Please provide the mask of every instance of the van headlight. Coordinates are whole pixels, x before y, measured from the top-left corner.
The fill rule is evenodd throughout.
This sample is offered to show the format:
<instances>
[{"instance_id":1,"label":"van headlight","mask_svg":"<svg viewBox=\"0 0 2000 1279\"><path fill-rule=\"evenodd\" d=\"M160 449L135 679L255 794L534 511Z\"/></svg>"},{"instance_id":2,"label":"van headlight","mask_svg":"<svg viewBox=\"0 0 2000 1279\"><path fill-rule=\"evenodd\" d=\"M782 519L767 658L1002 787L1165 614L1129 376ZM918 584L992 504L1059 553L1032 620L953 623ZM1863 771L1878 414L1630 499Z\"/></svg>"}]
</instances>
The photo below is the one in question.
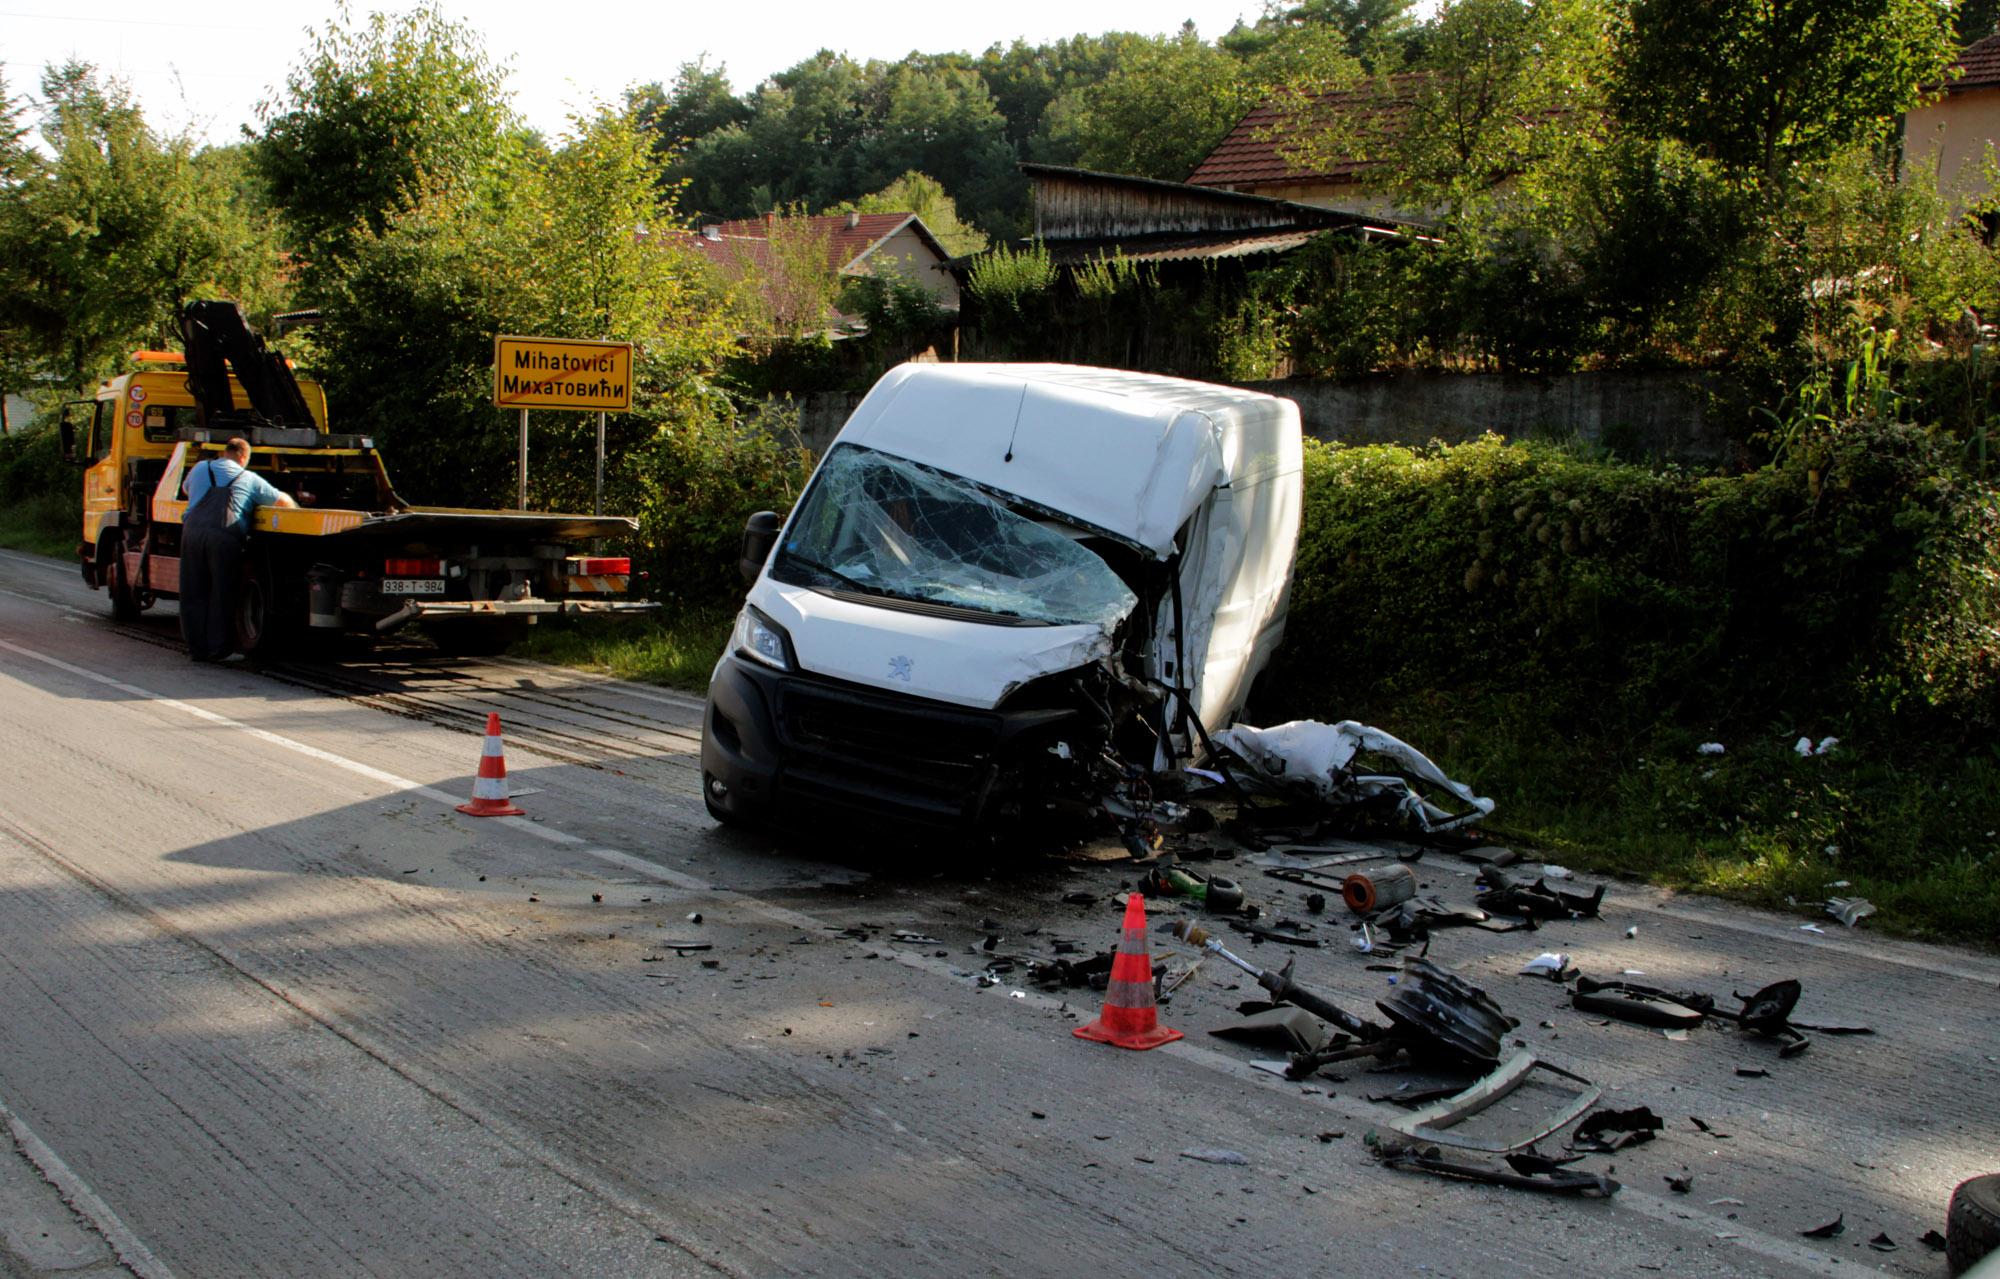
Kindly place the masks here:
<instances>
[{"instance_id":1,"label":"van headlight","mask_svg":"<svg viewBox=\"0 0 2000 1279\"><path fill-rule=\"evenodd\" d=\"M792 670L789 656L789 640L784 630L752 606L745 605L735 623L731 643L735 651L781 671Z\"/></svg>"}]
</instances>

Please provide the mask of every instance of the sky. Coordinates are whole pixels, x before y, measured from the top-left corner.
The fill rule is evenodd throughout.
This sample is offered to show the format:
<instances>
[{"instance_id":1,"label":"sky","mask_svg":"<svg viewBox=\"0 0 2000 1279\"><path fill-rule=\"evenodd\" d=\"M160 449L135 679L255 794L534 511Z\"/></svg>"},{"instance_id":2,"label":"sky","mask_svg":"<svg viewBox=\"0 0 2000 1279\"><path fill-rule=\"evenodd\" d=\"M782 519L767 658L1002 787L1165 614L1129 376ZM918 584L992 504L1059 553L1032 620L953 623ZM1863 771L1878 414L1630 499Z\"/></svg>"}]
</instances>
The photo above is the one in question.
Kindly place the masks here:
<instances>
[{"instance_id":1,"label":"sky","mask_svg":"<svg viewBox=\"0 0 2000 1279\"><path fill-rule=\"evenodd\" d=\"M1209 40L1263 12L1262 0L1020 0L1003 6L953 2L832 3L827 0L668 0L650 3L604 0L578 8L519 0L442 0L441 9L482 33L489 55L510 65L515 106L531 125L553 138L564 132L569 112L620 98L627 85L671 80L680 64L706 54L711 66L723 63L738 93L825 47L865 59L893 60L911 52L975 51L1019 37L1032 43L1111 30L1171 32L1189 18ZM126 80L157 130L172 134L187 129L215 144L233 141L305 48L307 28L321 26L337 13L336 0L208 0L200 4L162 4L157 0L0 0L0 56L9 93L34 92L44 65L76 56ZM393 0L354 0L354 12L408 7Z\"/></svg>"}]
</instances>

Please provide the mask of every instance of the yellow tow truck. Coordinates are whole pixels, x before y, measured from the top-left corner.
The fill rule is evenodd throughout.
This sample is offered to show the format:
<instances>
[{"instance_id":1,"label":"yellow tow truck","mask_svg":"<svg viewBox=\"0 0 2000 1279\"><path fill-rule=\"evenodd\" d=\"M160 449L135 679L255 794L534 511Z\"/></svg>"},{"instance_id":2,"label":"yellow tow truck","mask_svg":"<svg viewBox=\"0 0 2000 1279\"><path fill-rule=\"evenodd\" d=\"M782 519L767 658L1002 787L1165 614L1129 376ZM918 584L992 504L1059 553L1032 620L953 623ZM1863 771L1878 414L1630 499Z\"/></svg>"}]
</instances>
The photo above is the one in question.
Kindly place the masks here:
<instances>
[{"instance_id":1,"label":"yellow tow truck","mask_svg":"<svg viewBox=\"0 0 2000 1279\"><path fill-rule=\"evenodd\" d=\"M416 621L447 653L500 653L542 615L610 616L655 611L657 603L630 598L630 558L590 554L592 541L628 538L637 528L629 517L414 506L399 498L371 437L329 432L325 395L252 334L233 302L195 302L182 314L183 352L136 352L133 370L102 380L92 399L66 404L61 425L64 456L83 469L83 527L77 553L85 583L108 592L114 618L131 621L156 601L177 598L181 525L188 505L180 487L189 469L239 435L253 445L252 470L298 501L298 507L256 509L235 621L238 645L247 655L273 656L314 637L348 632L385 633Z\"/></svg>"}]
</instances>

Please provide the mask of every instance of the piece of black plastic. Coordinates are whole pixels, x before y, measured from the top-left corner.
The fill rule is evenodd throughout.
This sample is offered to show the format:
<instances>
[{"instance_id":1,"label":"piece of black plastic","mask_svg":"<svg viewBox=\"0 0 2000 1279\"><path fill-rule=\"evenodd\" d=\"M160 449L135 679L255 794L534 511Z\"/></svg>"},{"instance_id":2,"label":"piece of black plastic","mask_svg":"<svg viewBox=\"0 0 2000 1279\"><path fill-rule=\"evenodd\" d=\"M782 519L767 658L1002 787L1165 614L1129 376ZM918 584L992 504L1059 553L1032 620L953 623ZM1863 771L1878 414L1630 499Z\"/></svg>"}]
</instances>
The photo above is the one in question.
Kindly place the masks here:
<instances>
[{"instance_id":1,"label":"piece of black plastic","mask_svg":"<svg viewBox=\"0 0 2000 1279\"><path fill-rule=\"evenodd\" d=\"M1800 1232L1802 1237L1817 1239L1833 1239L1844 1232L1844 1213L1837 1215L1835 1219L1820 1226Z\"/></svg>"},{"instance_id":2,"label":"piece of black plastic","mask_svg":"<svg viewBox=\"0 0 2000 1279\"><path fill-rule=\"evenodd\" d=\"M1605 1174L1566 1170L1534 1175L1503 1171L1495 1167L1445 1160L1436 1146L1420 1150L1403 1150L1383 1155L1382 1164L1393 1169L1422 1171L1442 1176L1544 1193L1605 1197L1615 1194L1621 1185Z\"/></svg>"}]
</instances>

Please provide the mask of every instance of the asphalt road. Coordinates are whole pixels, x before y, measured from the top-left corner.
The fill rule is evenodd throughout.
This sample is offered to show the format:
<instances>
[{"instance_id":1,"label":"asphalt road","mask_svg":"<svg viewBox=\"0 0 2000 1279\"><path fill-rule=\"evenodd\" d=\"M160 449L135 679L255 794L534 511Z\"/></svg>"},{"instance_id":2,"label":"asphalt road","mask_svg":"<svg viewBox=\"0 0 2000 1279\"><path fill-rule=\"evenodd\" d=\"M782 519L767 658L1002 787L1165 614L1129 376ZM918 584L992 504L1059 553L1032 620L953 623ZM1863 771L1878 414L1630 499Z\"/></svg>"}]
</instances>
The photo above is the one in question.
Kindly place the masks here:
<instances>
[{"instance_id":1,"label":"asphalt road","mask_svg":"<svg viewBox=\"0 0 2000 1279\"><path fill-rule=\"evenodd\" d=\"M1614 1170L1625 1189L1609 1201L1559 1199L1381 1169L1362 1137L1401 1111L1369 1100L1402 1082L1392 1073L1288 1084L1247 1064L1272 1054L1209 1038L1255 986L1210 958L1164 1011L1187 1040L1140 1055L1073 1039L1099 997L979 979L991 956L1109 948L1133 869L1105 851L1025 852L944 839L915 850L718 831L696 792L697 703L679 695L517 661L452 662L406 642L339 663L258 670L190 666L173 643L172 606L123 627L65 565L0 551L0 1107L18 1151L0 1179L0 1272L167 1275L1284 1275L1943 1274L1942 1258L1921 1244L1958 1179L2000 1168L2000 958L1904 943L1615 884L1602 917L1528 934L1440 933L1430 958L1488 989L1542 1057L1604 1085L1608 1105L1649 1105L1667 1120L1659 1141L1583 1165ZM1727 993L1797 976L1802 1021L1870 1023L1875 1036L1820 1039L1797 1059L1729 1031L1699 1029L1684 1042L1574 1012L1556 984L1517 971L1540 950L1566 950L1586 972ZM1328 914L1298 976L1364 1014L1387 982ZM529 818L461 817L487 711L503 714L511 779ZM1419 865L1429 891L1469 904L1472 867L1433 853ZM1227 871L1283 913L1305 918L1295 890L1238 859ZM1839 1213L1845 1233L1824 1242L1800 1236ZM1200 1148L1238 1152L1243 1165L1185 1158ZM1161 937L1153 956L1182 965L1189 956Z\"/></svg>"}]
</instances>

